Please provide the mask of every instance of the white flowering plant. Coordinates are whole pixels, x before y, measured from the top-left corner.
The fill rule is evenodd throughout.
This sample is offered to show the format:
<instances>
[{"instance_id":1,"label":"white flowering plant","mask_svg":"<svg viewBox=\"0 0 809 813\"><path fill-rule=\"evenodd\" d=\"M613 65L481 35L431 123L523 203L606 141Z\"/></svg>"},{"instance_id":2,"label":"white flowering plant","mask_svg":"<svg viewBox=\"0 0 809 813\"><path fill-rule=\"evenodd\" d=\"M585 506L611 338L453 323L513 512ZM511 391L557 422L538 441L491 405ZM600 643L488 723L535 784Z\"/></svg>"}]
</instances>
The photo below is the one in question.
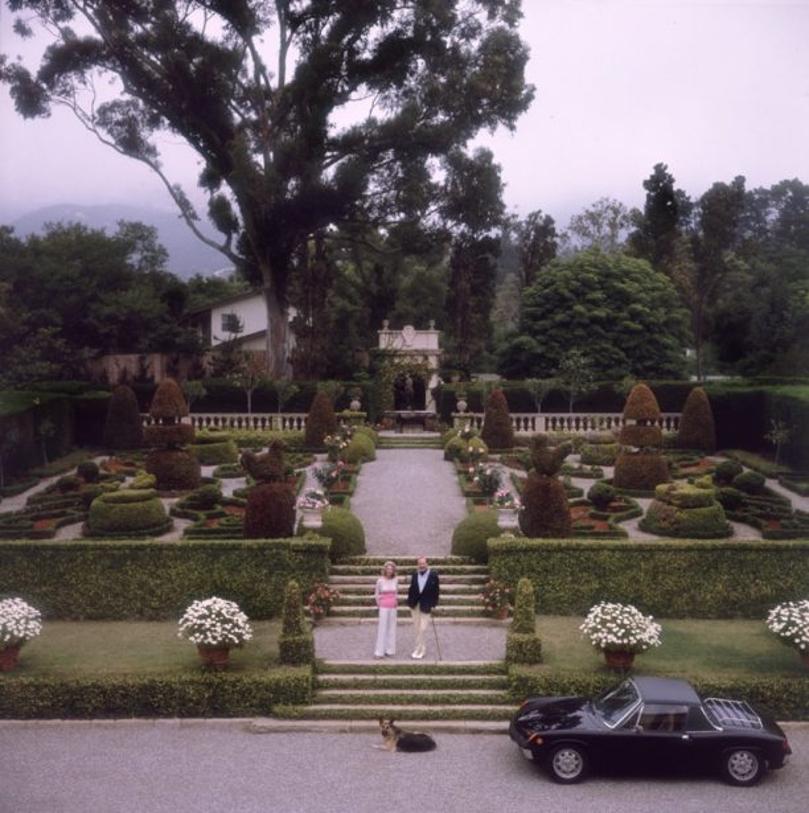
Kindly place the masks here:
<instances>
[{"instance_id":1,"label":"white flowering plant","mask_svg":"<svg viewBox=\"0 0 809 813\"><path fill-rule=\"evenodd\" d=\"M766 623L767 627L787 644L803 653L809 653L809 600L781 603L769 611Z\"/></svg>"},{"instance_id":2,"label":"white flowering plant","mask_svg":"<svg viewBox=\"0 0 809 813\"><path fill-rule=\"evenodd\" d=\"M495 508L508 509L515 509L519 510L521 506L520 500L511 492L506 489L500 489L493 495L492 503Z\"/></svg>"},{"instance_id":3,"label":"white flowering plant","mask_svg":"<svg viewBox=\"0 0 809 813\"><path fill-rule=\"evenodd\" d=\"M194 601L185 611L179 622L178 637L184 638L199 646L212 647L239 647L252 638L253 632L247 617L240 609L237 603L214 596L208 599Z\"/></svg>"},{"instance_id":4,"label":"white flowering plant","mask_svg":"<svg viewBox=\"0 0 809 813\"><path fill-rule=\"evenodd\" d=\"M39 635L42 631L41 612L20 598L7 598L0 601L0 648L11 646L19 646Z\"/></svg>"},{"instance_id":5,"label":"white flowering plant","mask_svg":"<svg viewBox=\"0 0 809 813\"><path fill-rule=\"evenodd\" d=\"M606 602L601 602L591 608L580 628L583 636L589 639L591 644L600 651L624 651L639 653L661 644L661 626L655 622L652 616L644 616L634 605Z\"/></svg>"},{"instance_id":6,"label":"white flowering plant","mask_svg":"<svg viewBox=\"0 0 809 813\"><path fill-rule=\"evenodd\" d=\"M321 510L329 505L329 501L323 491L319 490L310 490L296 500L298 509L309 510Z\"/></svg>"}]
</instances>

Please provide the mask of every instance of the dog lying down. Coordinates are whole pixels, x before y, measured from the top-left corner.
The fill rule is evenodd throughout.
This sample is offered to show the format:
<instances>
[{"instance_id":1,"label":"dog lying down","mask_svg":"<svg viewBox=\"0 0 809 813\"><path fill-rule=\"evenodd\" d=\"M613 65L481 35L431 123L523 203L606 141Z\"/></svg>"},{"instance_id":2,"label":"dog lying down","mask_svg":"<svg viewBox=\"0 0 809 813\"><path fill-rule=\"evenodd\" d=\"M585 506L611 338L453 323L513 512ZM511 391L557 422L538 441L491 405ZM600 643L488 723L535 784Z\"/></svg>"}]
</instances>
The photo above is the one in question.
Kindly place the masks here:
<instances>
[{"instance_id":1,"label":"dog lying down","mask_svg":"<svg viewBox=\"0 0 809 813\"><path fill-rule=\"evenodd\" d=\"M393 720L380 719L379 723L384 744L374 747L390 751L409 752L424 752L434 750L437 746L433 738L426 733L405 731L397 726Z\"/></svg>"}]
</instances>

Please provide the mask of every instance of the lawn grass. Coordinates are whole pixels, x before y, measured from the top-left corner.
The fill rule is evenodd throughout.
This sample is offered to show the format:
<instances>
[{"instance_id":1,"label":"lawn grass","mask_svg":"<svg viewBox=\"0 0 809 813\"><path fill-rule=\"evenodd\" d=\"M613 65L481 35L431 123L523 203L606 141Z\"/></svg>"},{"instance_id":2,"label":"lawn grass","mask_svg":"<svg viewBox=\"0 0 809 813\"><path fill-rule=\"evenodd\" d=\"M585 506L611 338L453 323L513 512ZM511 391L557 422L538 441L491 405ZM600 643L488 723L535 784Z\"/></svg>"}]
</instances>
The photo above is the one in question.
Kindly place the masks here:
<instances>
[{"instance_id":1,"label":"lawn grass","mask_svg":"<svg viewBox=\"0 0 809 813\"><path fill-rule=\"evenodd\" d=\"M722 620L656 619L662 626L662 645L636 657L634 671L651 674L707 676L732 674L750 677L782 676L787 677L806 676L806 670L795 651L783 644L759 620ZM582 638L578 627L583 619L575 616L537 616L537 631L543 643L543 665L554 670L606 671L603 655Z\"/></svg>"},{"instance_id":2,"label":"lawn grass","mask_svg":"<svg viewBox=\"0 0 809 813\"><path fill-rule=\"evenodd\" d=\"M69 621L45 621L41 635L29 642L22 648L18 667L12 672L0 676L0 681L16 677L60 677L69 678L112 675L198 674L202 669L195 645L177 637L177 622ZM280 620L250 621L255 635L243 648L231 649L230 673L254 673L278 665L278 637L280 633Z\"/></svg>"}]
</instances>

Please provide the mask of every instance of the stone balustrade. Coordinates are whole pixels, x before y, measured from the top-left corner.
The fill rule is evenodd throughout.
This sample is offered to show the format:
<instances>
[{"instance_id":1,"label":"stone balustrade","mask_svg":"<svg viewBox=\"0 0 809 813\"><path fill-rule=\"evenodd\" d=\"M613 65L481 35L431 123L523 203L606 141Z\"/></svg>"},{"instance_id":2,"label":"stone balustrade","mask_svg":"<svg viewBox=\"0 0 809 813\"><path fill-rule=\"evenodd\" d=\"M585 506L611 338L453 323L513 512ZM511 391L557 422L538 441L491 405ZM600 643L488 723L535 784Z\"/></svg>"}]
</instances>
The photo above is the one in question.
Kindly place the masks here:
<instances>
[{"instance_id":1,"label":"stone balustrade","mask_svg":"<svg viewBox=\"0 0 809 813\"><path fill-rule=\"evenodd\" d=\"M625 422L621 413L511 413L512 424L516 434L533 434L546 432L585 433L591 431L607 431L620 429ZM459 427L470 424L477 429L482 428L484 413L453 413L453 427ZM666 432L675 432L679 429L680 413L663 413L657 424Z\"/></svg>"},{"instance_id":2,"label":"stone balustrade","mask_svg":"<svg viewBox=\"0 0 809 813\"><path fill-rule=\"evenodd\" d=\"M192 413L183 421L190 423L197 429L225 430L230 429L238 430L281 431L301 431L305 429L307 413ZM144 425L152 424L152 418L146 413L142 417Z\"/></svg>"}]
</instances>

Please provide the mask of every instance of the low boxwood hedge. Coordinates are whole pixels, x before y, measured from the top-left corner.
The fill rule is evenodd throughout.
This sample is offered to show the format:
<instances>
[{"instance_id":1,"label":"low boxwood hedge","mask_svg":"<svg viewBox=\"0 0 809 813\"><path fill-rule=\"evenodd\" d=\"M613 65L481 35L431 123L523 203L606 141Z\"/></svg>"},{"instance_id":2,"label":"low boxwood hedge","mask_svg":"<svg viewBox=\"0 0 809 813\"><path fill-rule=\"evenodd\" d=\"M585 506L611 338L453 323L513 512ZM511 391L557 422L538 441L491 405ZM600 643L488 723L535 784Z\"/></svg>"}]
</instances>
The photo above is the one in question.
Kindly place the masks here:
<instances>
[{"instance_id":1,"label":"low boxwood hedge","mask_svg":"<svg viewBox=\"0 0 809 813\"><path fill-rule=\"evenodd\" d=\"M779 720L809 720L809 681L802 677L787 677L783 676L757 677L740 676L728 674L721 677L690 675L685 674L676 676L688 680L703 697L708 696L744 699ZM562 671L539 666L512 665L509 669L509 688L512 696L520 701L532 696L592 696L620 681L620 677L605 671Z\"/></svg>"},{"instance_id":2,"label":"low boxwood hedge","mask_svg":"<svg viewBox=\"0 0 809 813\"><path fill-rule=\"evenodd\" d=\"M193 540L171 541L137 540L0 541L0 596L19 595L41 610L46 619L162 619L178 617L192 600L215 595L235 600L251 619L271 618L280 612L286 581L295 577L306 591L315 582L328 580L330 542L324 538L313 537L281 540Z\"/></svg>"},{"instance_id":3,"label":"low boxwood hedge","mask_svg":"<svg viewBox=\"0 0 809 813\"><path fill-rule=\"evenodd\" d=\"M277 705L308 704L312 699L312 677L310 667L281 667L257 673L246 674L222 673L202 673L198 675L122 676L117 675L94 678L29 678L9 674L3 678L3 690L0 694L0 719L60 718L185 717L236 717L252 715L267 716Z\"/></svg>"},{"instance_id":4,"label":"low boxwood hedge","mask_svg":"<svg viewBox=\"0 0 809 813\"><path fill-rule=\"evenodd\" d=\"M658 540L650 542L631 541L508 539L489 539L489 568L492 577L506 582L514 587L522 576L530 577L535 585L538 611L555 614L584 615L594 603L605 600L637 604L655 616L674 618L764 618L771 607L780 602L805 598L809 575L809 540L774 542L763 540L737 541Z\"/></svg>"}]
</instances>

